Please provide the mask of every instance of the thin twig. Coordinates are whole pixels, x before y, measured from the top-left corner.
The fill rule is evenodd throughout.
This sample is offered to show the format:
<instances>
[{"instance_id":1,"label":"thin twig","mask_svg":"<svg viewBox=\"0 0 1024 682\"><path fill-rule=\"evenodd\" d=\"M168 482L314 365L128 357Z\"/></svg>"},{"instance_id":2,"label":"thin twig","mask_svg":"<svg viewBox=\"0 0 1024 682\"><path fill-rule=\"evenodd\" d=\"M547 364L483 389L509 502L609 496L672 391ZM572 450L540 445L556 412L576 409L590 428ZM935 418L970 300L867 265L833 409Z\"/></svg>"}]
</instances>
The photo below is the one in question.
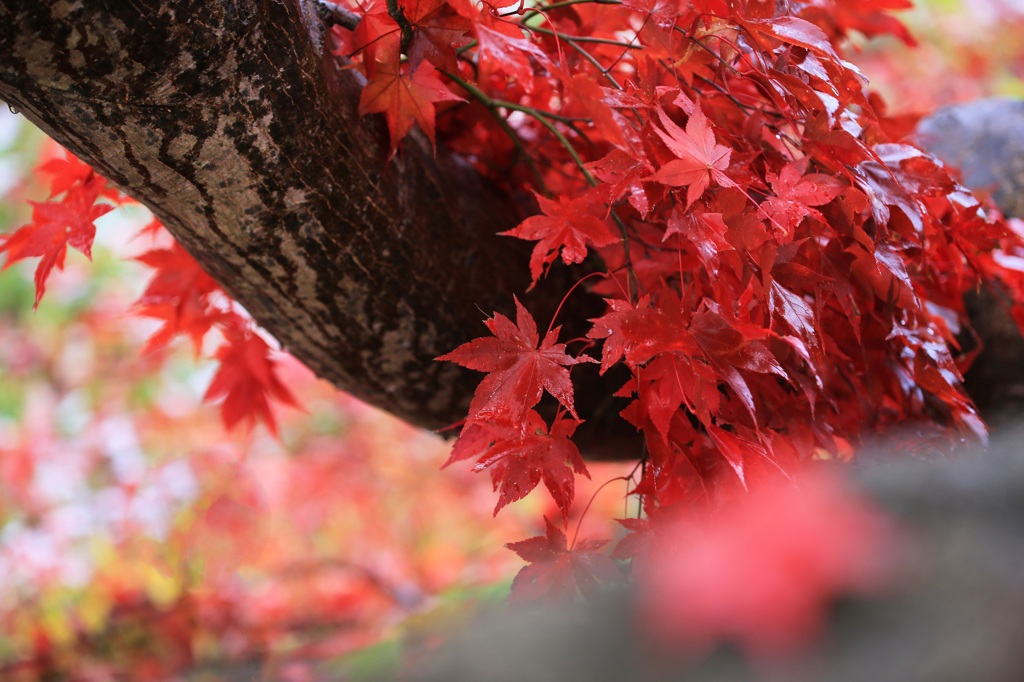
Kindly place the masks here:
<instances>
[{"instance_id":1,"label":"thin twig","mask_svg":"<svg viewBox=\"0 0 1024 682\"><path fill-rule=\"evenodd\" d=\"M362 17L327 0L317 0L316 7L321 17L327 24L340 26L349 30L354 30L359 24Z\"/></svg>"}]
</instances>

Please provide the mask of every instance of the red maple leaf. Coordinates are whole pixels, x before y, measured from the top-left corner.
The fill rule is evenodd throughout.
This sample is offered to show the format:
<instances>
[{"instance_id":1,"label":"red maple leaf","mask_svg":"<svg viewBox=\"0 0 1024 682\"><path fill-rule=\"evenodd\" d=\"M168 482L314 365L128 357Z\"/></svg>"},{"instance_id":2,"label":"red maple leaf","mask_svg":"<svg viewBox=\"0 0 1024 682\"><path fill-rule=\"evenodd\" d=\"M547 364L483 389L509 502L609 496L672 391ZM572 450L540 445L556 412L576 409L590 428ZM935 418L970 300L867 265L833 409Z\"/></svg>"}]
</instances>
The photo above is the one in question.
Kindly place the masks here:
<instances>
[{"instance_id":1,"label":"red maple leaf","mask_svg":"<svg viewBox=\"0 0 1024 682\"><path fill-rule=\"evenodd\" d=\"M722 509L706 517L661 518L659 531L651 535L645 560L637 564L643 621L658 642L677 652L680 648L703 649L722 639L736 640L758 654L802 644L820 628L826 606L838 595L851 591L868 591L880 585L886 574L883 550L891 539L891 532L880 514L834 479L819 473L800 477L799 488L781 478L748 495L741 495Z\"/></svg>"},{"instance_id":2,"label":"red maple leaf","mask_svg":"<svg viewBox=\"0 0 1024 682\"><path fill-rule=\"evenodd\" d=\"M513 229L499 234L527 240L539 240L531 254L530 267L534 285L540 279L548 265L553 262L560 252L563 261L566 265L583 262L587 254L587 244L598 247L610 245L619 239L610 230L605 222L591 212L595 205L600 205L592 196L586 194L573 199L563 196L556 202L539 195L536 198L544 215L530 217Z\"/></svg>"},{"instance_id":3,"label":"red maple leaf","mask_svg":"<svg viewBox=\"0 0 1024 682\"><path fill-rule=\"evenodd\" d=\"M64 155L48 159L36 167L35 172L52 176L50 181L51 189L49 199L70 191L80 191L92 182L94 178L100 177L91 167L63 148L51 141L51 145L55 148L56 153ZM103 185L99 192L99 196L109 200L115 204L120 204L130 200L125 197L115 188L103 180Z\"/></svg>"},{"instance_id":4,"label":"red maple leaf","mask_svg":"<svg viewBox=\"0 0 1024 682\"><path fill-rule=\"evenodd\" d=\"M785 165L777 175L769 172L766 177L775 193L774 197L767 198L759 207L760 216L782 229L787 237L791 235L796 227L808 216L824 222L825 218L820 212L810 207L821 206L828 203L843 191L844 186L838 179L821 173L805 174L808 159L806 158Z\"/></svg>"},{"instance_id":5,"label":"red maple leaf","mask_svg":"<svg viewBox=\"0 0 1024 682\"><path fill-rule=\"evenodd\" d=\"M185 291L193 289L202 294L209 294L219 288L215 281L203 271L196 260L177 242L168 248L151 250L136 257L136 259L155 270L138 302L145 305L170 299L180 299Z\"/></svg>"},{"instance_id":6,"label":"red maple leaf","mask_svg":"<svg viewBox=\"0 0 1024 682\"><path fill-rule=\"evenodd\" d=\"M721 213L712 213L694 209L683 211L676 209L669 217L666 224L667 228L663 237L663 241L675 234L680 234L692 243L701 261L711 274L717 274L719 263L719 253L734 249L726 238L728 228Z\"/></svg>"},{"instance_id":7,"label":"red maple leaf","mask_svg":"<svg viewBox=\"0 0 1024 682\"><path fill-rule=\"evenodd\" d=\"M577 590L585 595L595 594L601 583L616 582L622 576L613 560L597 552L607 544L608 540L583 540L569 549L565 533L545 517L546 531L545 535L507 544L508 548L530 564L520 570L512 584L510 600L529 600L552 597L561 600L573 599Z\"/></svg>"},{"instance_id":8,"label":"red maple leaf","mask_svg":"<svg viewBox=\"0 0 1024 682\"><path fill-rule=\"evenodd\" d=\"M709 424L711 420L710 415L719 411L723 396L720 388L720 375L705 363L677 353L671 353L659 356L646 365L639 378L626 386L622 392L636 388L637 400L634 406L641 424L643 419L648 419L664 442L668 442L672 420L678 416L681 404L702 423Z\"/></svg>"},{"instance_id":9,"label":"red maple leaf","mask_svg":"<svg viewBox=\"0 0 1024 682\"><path fill-rule=\"evenodd\" d=\"M545 52L536 45L523 37L520 29L505 26L496 31L477 23L475 29L478 45L479 76L477 80L481 83L488 83L498 74L504 74L496 79L500 81L511 79L528 93L534 90L534 70L546 70L549 60Z\"/></svg>"},{"instance_id":10,"label":"red maple leaf","mask_svg":"<svg viewBox=\"0 0 1024 682\"><path fill-rule=\"evenodd\" d=\"M407 71L401 68L397 49L391 49L378 56L371 77L360 98L359 109L360 115L380 112L386 115L390 138L390 155L394 154L398 145L415 123L427 136L432 146L435 142L435 103L446 101L464 101L460 97L451 92L439 78L437 70L428 62L421 62L414 71Z\"/></svg>"},{"instance_id":11,"label":"red maple leaf","mask_svg":"<svg viewBox=\"0 0 1024 682\"><path fill-rule=\"evenodd\" d=\"M413 28L413 36L408 49L408 55L412 66L417 67L422 60L426 59L439 68L450 73L457 73L456 50L472 42L467 34L473 26L471 21L457 12L444 0L405 0L401 4L405 16Z\"/></svg>"},{"instance_id":12,"label":"red maple leaf","mask_svg":"<svg viewBox=\"0 0 1024 682\"><path fill-rule=\"evenodd\" d=\"M576 446L570 439L579 422L558 415L550 430L537 412L530 410L526 416L524 426L483 422L472 422L463 430L445 466L457 461L479 456L479 462L472 468L477 472L490 468L495 491L500 493L494 512L495 516L505 505L523 498L533 490L542 480L565 517L574 498L574 474L590 476Z\"/></svg>"},{"instance_id":13,"label":"red maple leaf","mask_svg":"<svg viewBox=\"0 0 1024 682\"><path fill-rule=\"evenodd\" d=\"M372 76L372 70L376 68L376 59L378 55L386 55L399 49L400 37L400 27L388 13L385 3L379 2L369 6L349 39L343 33L337 32L341 45L335 54L346 57L350 54L362 53L368 74Z\"/></svg>"},{"instance_id":14,"label":"red maple leaf","mask_svg":"<svg viewBox=\"0 0 1024 682\"><path fill-rule=\"evenodd\" d=\"M46 280L53 268L62 269L68 245L77 249L91 259L91 249L95 234L95 220L114 208L107 204L95 204L96 200L106 185L106 180L96 175L83 184L75 185L61 201L31 202L33 208L32 221L3 239L0 251L8 253L4 269L20 260L31 257L41 257L35 272L36 295L34 307L37 307L45 291Z\"/></svg>"},{"instance_id":15,"label":"red maple leaf","mask_svg":"<svg viewBox=\"0 0 1024 682\"><path fill-rule=\"evenodd\" d=\"M769 282L767 290L769 308L777 319L781 319L786 326L807 346L816 365L821 363L822 355L822 348L819 331L814 312L809 303L799 294L788 289L773 279Z\"/></svg>"},{"instance_id":16,"label":"red maple leaf","mask_svg":"<svg viewBox=\"0 0 1024 682\"><path fill-rule=\"evenodd\" d=\"M226 429L230 429L243 420L247 421L250 428L258 421L262 421L273 434L277 434L276 420L270 406L270 398L291 406L298 405L291 393L278 376L275 367L276 363L270 356L271 350L264 340L245 326L241 320L237 320L225 330L226 342L215 354L220 366L203 398L206 403L222 399L221 416Z\"/></svg>"},{"instance_id":17,"label":"red maple leaf","mask_svg":"<svg viewBox=\"0 0 1024 682\"><path fill-rule=\"evenodd\" d=\"M164 324L147 341L142 353L148 353L164 346L175 336L181 334L191 337L196 354L200 352L203 339L213 324L219 320L221 313L211 307L210 295L220 290L218 285L180 245L176 243L169 248L152 250L140 255L135 259L156 270L136 305L138 314L164 320Z\"/></svg>"},{"instance_id":18,"label":"red maple leaf","mask_svg":"<svg viewBox=\"0 0 1024 682\"><path fill-rule=\"evenodd\" d=\"M754 21L743 21L742 23L753 35L762 36L807 49L821 56L826 57L837 62L840 60L830 39L820 27L806 20L791 16L782 16Z\"/></svg>"},{"instance_id":19,"label":"red maple leaf","mask_svg":"<svg viewBox=\"0 0 1024 682\"><path fill-rule=\"evenodd\" d=\"M622 358L632 370L660 353L676 350L691 353L696 349L687 330L688 322L678 299L667 298L673 302L659 308L651 306L649 296L643 296L634 306L625 300L606 299L610 310L603 316L592 320L593 326L587 336L593 339L605 339L602 351L601 370L602 374Z\"/></svg>"},{"instance_id":20,"label":"red maple leaf","mask_svg":"<svg viewBox=\"0 0 1024 682\"><path fill-rule=\"evenodd\" d=\"M650 170L643 159L620 149L616 149L600 160L588 164L588 169L603 183L604 203L612 203L625 194L630 204L644 217L650 212L650 202L641 180Z\"/></svg>"},{"instance_id":21,"label":"red maple leaf","mask_svg":"<svg viewBox=\"0 0 1024 682\"><path fill-rule=\"evenodd\" d=\"M662 108L658 107L658 115L667 133L655 127L658 135L678 158L670 161L661 167L651 180L673 187L687 186L687 208L704 193L713 179L721 187L732 187L736 184L723 172L728 168L732 150L728 147L716 143L714 133L700 107L696 106L687 123L685 131L673 122Z\"/></svg>"},{"instance_id":22,"label":"red maple leaf","mask_svg":"<svg viewBox=\"0 0 1024 682\"><path fill-rule=\"evenodd\" d=\"M95 173L91 167L74 157L68 158L54 158L38 166L35 171L51 175L51 186L50 199L65 192L78 183L84 183Z\"/></svg>"},{"instance_id":23,"label":"red maple leaf","mask_svg":"<svg viewBox=\"0 0 1024 682\"><path fill-rule=\"evenodd\" d=\"M538 403L544 390L557 399L574 418L578 419L573 402L573 390L568 367L584 362L595 362L587 356L573 358L565 353L565 344L555 344L560 328L550 329L540 344L535 320L516 298L517 315L515 325L505 316L498 313L484 322L495 336L475 339L436 359L454 362L466 368L489 373L478 386L470 406L469 419L474 420L522 423L528 410Z\"/></svg>"}]
</instances>

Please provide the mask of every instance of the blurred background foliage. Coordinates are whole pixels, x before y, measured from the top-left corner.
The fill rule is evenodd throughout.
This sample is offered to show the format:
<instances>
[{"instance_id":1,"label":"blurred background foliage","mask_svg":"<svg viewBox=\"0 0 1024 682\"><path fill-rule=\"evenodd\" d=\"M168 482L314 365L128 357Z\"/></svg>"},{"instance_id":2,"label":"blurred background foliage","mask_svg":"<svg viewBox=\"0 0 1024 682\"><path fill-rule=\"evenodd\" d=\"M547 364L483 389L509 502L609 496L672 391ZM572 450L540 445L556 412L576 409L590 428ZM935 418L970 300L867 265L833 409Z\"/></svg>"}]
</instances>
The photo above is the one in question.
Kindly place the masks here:
<instances>
[{"instance_id":1,"label":"blurred background foliage","mask_svg":"<svg viewBox=\"0 0 1024 682\"><path fill-rule=\"evenodd\" d=\"M894 38L886 36L859 44L860 53L852 60L870 79L871 89L881 94L892 114L926 114L941 106L994 96L1024 98L1024 42L1020 38L1024 29L1024 0L914 0L914 9L899 14L917 41L917 46L907 46Z\"/></svg>"},{"instance_id":2,"label":"blurred background foliage","mask_svg":"<svg viewBox=\"0 0 1024 682\"><path fill-rule=\"evenodd\" d=\"M183 670L216 672L220 664L250 662L258 669L302 680L306 662L334 659L387 638L390 645L370 647L349 662L358 669L379 658L394 663L399 633L422 629L481 597L502 599L520 561L502 545L536 533L535 520L552 513L539 496L492 519L494 500L487 478L458 467L439 470L449 454L444 439L404 424L333 389L285 354L279 358L283 380L301 400L303 409L280 410L280 439L262 429L226 433L215 406L201 404L216 364L207 359L219 342L210 334L198 358L187 341L145 357L140 349L160 324L132 314L133 303L146 285L149 269L131 258L154 247L154 237L137 235L150 218L143 208L129 205L100 219L92 262L72 251L64 271L53 275L40 307L34 311L33 260L0 272L0 577L0 679L166 679ZM45 200L49 187L31 171L41 160L62 152L19 117L5 110L0 115L0 234L12 231L29 219L29 200ZM598 533L609 533L607 519L624 512L606 508L589 516ZM598 467L586 500L600 482L619 474L623 467ZM611 505L625 490L604 496Z\"/></svg>"},{"instance_id":3,"label":"blurred background foliage","mask_svg":"<svg viewBox=\"0 0 1024 682\"><path fill-rule=\"evenodd\" d=\"M261 429L225 433L215 408L201 402L215 366L208 359L218 340L210 337L199 356L181 339L159 355L142 356L141 348L158 323L131 314L147 280L147 268L131 258L153 247L152 236L135 236L149 216L135 205L100 218L92 263L74 251L65 270L52 276L44 302L33 312L32 261L0 272L0 679L16 681L41 679L124 680L217 679L226 664L298 682L311 678L313 667L329 659L348 677L390 666L415 665L408 651L430 646L431 634L479 600L503 599L520 561L502 545L539 533L542 514L556 515L540 494L491 517L495 499L487 479L459 467L439 471L448 454L444 439L402 424L319 381L297 362L282 355L282 373L304 408L279 411L280 439ZM937 106L995 95L1024 97L1024 0L929 0L903 16L920 44L915 49L887 39L861 43L857 63L895 114L925 114ZM55 154L52 144L17 115L0 109L0 233L11 232L29 219L29 200L44 200L48 186L31 172L41 156ZM623 482L606 487L584 520L581 535L607 537L616 532L608 519L628 515L622 507ZM630 467L594 465L592 483L577 493L577 514L603 482L627 473Z\"/></svg>"}]
</instances>

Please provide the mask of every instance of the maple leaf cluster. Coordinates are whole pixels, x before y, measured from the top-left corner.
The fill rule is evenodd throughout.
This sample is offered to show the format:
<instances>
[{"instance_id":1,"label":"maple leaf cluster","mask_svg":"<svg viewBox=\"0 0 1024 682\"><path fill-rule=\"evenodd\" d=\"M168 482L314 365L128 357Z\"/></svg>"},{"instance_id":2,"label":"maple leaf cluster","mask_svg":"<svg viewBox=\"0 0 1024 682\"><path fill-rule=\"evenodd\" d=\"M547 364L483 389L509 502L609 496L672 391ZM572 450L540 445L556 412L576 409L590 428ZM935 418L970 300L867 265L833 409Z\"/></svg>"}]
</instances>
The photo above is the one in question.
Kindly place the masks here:
<instances>
[{"instance_id":1,"label":"maple leaf cluster","mask_svg":"<svg viewBox=\"0 0 1024 682\"><path fill-rule=\"evenodd\" d=\"M795 482L779 477L750 495L736 498L715 513L678 514L665 521L647 544L635 569L641 576L640 621L651 639L678 656L681 642L693 655L723 640L738 642L754 656L774 656L803 647L819 631L832 600L844 594L876 592L895 576L888 561L898 533L876 508L850 491L830 471L804 471Z\"/></svg>"},{"instance_id":2,"label":"maple leaf cluster","mask_svg":"<svg viewBox=\"0 0 1024 682\"><path fill-rule=\"evenodd\" d=\"M34 307L38 305L45 292L46 281L53 269L62 270L69 245L90 258L96 230L95 221L110 211L122 201L118 192L109 187L106 179L96 174L92 168L76 158L70 156L66 158L55 157L40 163L37 173L50 177L51 192L48 200L43 202L30 202L33 208L31 221L14 232L0 237L0 253L6 253L5 269L26 258L39 257L34 276L36 292ZM110 203L96 203L102 198Z\"/></svg>"},{"instance_id":3,"label":"maple leaf cluster","mask_svg":"<svg viewBox=\"0 0 1024 682\"><path fill-rule=\"evenodd\" d=\"M190 338L198 357L207 333L216 328L224 340L214 355L220 365L203 399L212 402L223 399L220 412L226 429L245 422L250 428L261 421L271 433L278 433L270 400L297 407L296 400L277 375L272 349L230 298L177 242L170 241L168 246L150 249L135 258L154 271L135 307L136 314L162 322L143 347L143 354L159 353L178 335ZM68 245L90 257L96 231L95 220L119 206L134 202L83 162L54 144L55 152L37 166L36 173L50 178L50 199L44 202L33 202L32 222L7 235L0 235L0 253L7 252L4 269L26 258L39 257L35 272L35 308L45 293L46 282L53 269L62 270ZM155 217L139 234L164 241L168 235Z\"/></svg>"},{"instance_id":4,"label":"maple leaf cluster","mask_svg":"<svg viewBox=\"0 0 1024 682\"><path fill-rule=\"evenodd\" d=\"M847 459L865 432L916 422L940 424L953 438L985 438L985 427L960 383L971 358L957 343L967 326L962 296L978 286L997 283L1022 321L1022 238L957 182L943 165L908 142L912 120L886 117L884 105L841 52L850 31L914 40L890 11L908 8L907 0L738 1L580 0L531 5L501 0L479 4L461 0L383 0L347 6L361 19L354 31L335 27L336 50L369 78L360 110L386 115L393 153L415 122L430 141L466 156L481 172L520 196L532 191L540 212L504 234L536 243L529 266L535 288L558 261L604 275L579 287L605 299L606 311L592 321L583 346L569 354L553 329L540 343L534 320L517 300L517 324L497 313L486 323L492 333L439 358L485 373L450 461L476 459L475 470L490 469L500 508L544 483L565 518L573 500L572 476L586 472L571 437L582 416L574 409L571 367L599 359L601 373L624 367L630 377L618 392L624 418L644 435L643 464L634 492L651 520L676 508L728 499L781 472L791 474L813 459ZM545 547L519 546L530 561L563 562L563 543L549 525ZM549 427L535 408L545 392L557 402L557 416ZM562 590L571 571L559 567L551 589Z\"/></svg>"},{"instance_id":5,"label":"maple leaf cluster","mask_svg":"<svg viewBox=\"0 0 1024 682\"><path fill-rule=\"evenodd\" d=\"M135 307L136 314L163 322L144 345L143 353L154 353L164 349L176 336L186 336L191 340L196 356L200 354L206 334L215 328L224 340L213 356L218 362L218 368L203 397L206 402L221 401L221 417L226 429L231 429L242 422L250 428L262 422L272 434L277 435L277 422L270 404L272 399L284 405L298 406L296 399L278 376L272 349L220 287L176 241L167 246L146 251L135 258L154 271ZM162 225L155 218L142 232L159 236L163 231Z\"/></svg>"},{"instance_id":6,"label":"maple leaf cluster","mask_svg":"<svg viewBox=\"0 0 1024 682\"><path fill-rule=\"evenodd\" d=\"M591 359L567 356L565 345L555 343L560 328L550 329L541 342L534 318L516 298L517 317L516 324L499 313L485 323L495 336L476 339L439 358L457 363L468 368L489 373L475 391L466 425L446 464L478 456L477 471L490 467L495 489L500 492L495 514L507 504L525 497L542 480L563 514L567 515L574 496L574 474L589 475L580 453L570 438L579 422L574 405L569 367ZM533 408L540 402L544 391L554 397L569 416L560 410L550 428Z\"/></svg>"}]
</instances>

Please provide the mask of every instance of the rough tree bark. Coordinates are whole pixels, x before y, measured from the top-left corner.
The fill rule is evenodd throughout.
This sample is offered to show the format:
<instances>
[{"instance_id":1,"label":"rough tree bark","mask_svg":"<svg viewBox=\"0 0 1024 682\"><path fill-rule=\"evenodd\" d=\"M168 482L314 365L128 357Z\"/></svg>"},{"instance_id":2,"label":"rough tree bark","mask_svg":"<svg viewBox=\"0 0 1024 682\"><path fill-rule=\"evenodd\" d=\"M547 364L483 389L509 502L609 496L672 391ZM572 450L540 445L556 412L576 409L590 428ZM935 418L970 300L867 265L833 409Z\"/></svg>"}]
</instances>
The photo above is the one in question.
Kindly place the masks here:
<instances>
[{"instance_id":1,"label":"rough tree bark","mask_svg":"<svg viewBox=\"0 0 1024 682\"><path fill-rule=\"evenodd\" d=\"M361 85L355 72L342 72L324 50L326 28L312 2L293 0L155 0L40 3L21 0L0 4L0 97L135 198L149 206L200 264L292 353L322 377L372 403L416 423L435 428L459 419L474 384L470 372L430 360L483 330L480 311L508 306L511 292L525 287L524 254L494 232L512 226L518 209L451 158L433 159L428 145L419 139L394 161L386 164L386 134L376 120L362 120L356 110Z\"/></svg>"},{"instance_id":2,"label":"rough tree bark","mask_svg":"<svg viewBox=\"0 0 1024 682\"><path fill-rule=\"evenodd\" d=\"M323 378L369 402L423 427L440 428L461 418L480 375L431 359L482 333L484 312L510 309L512 293L527 288L527 246L495 234L516 225L523 209L482 180L456 158L439 152L436 159L423 137L414 138L396 159L386 162L386 131L378 120L357 115L361 76L341 69L325 47L327 28L314 0L117 0L37 2L14 0L0 4L0 98L151 209L210 274L292 353ZM531 305L550 314L554 303L535 299ZM603 454L622 457L637 454L606 450Z\"/></svg>"}]
</instances>

